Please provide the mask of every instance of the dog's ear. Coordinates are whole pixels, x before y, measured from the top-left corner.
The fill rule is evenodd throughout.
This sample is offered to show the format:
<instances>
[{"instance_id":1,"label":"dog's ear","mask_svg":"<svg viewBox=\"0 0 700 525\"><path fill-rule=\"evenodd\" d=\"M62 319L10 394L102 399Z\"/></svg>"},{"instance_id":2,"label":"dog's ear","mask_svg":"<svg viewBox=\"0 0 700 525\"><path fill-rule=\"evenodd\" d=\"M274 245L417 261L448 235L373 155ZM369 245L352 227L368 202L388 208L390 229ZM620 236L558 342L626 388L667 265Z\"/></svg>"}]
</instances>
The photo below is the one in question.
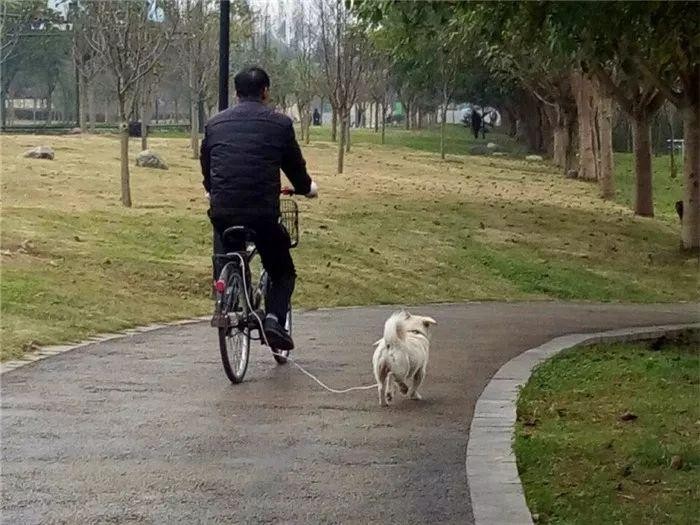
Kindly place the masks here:
<instances>
[{"instance_id":1,"label":"dog's ear","mask_svg":"<svg viewBox=\"0 0 700 525\"><path fill-rule=\"evenodd\" d=\"M423 319L422 321L425 328L429 328L433 325L436 325L437 323L433 318L429 317L423 317Z\"/></svg>"}]
</instances>

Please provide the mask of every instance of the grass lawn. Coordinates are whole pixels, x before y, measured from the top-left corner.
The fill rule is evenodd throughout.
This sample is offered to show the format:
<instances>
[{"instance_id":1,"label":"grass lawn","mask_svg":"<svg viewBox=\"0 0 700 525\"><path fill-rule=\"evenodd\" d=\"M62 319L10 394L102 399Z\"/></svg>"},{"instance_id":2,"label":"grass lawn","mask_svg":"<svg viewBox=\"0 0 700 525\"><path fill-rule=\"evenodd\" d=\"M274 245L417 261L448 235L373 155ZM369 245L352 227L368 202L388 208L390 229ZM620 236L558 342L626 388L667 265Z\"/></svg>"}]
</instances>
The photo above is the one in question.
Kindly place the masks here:
<instances>
[{"instance_id":1,"label":"grass lawn","mask_svg":"<svg viewBox=\"0 0 700 525\"><path fill-rule=\"evenodd\" d=\"M394 146L379 146L372 131L356 132L345 175L335 175L335 144L316 140L304 149L312 175L320 183L321 197L317 202L300 199L302 238L295 255L299 278L294 304L300 307L463 300L572 299L610 301L672 301L697 299L697 260L678 254L679 222L666 214L654 220L635 218L626 206L598 200L594 185L565 179L545 163L529 163L518 159L450 154L445 162L434 153L439 137L436 131L408 132L390 129L387 139ZM139 140L131 142L133 209L119 205L119 144L116 136L62 136L4 135L0 137L2 172L2 320L2 358L7 359L37 345L80 339L94 333L209 312L210 229L197 161L190 158L187 139L153 138L150 145L171 165L167 172L132 166ZM38 144L51 144L57 153L54 161L24 159L21 152ZM450 151L465 151L473 141L465 127L450 127ZM487 138L508 146L506 138Z\"/></svg>"},{"instance_id":2,"label":"grass lawn","mask_svg":"<svg viewBox=\"0 0 700 525\"><path fill-rule=\"evenodd\" d=\"M539 523L562 524L683 524L696 522L700 506L700 409L698 405L700 378L700 349L697 333L684 343L668 343L655 352L646 344L600 345L566 352L541 365L519 396L515 445L518 467L531 513L539 515ZM629 420L621 416L627 413Z\"/></svg>"}]
</instances>

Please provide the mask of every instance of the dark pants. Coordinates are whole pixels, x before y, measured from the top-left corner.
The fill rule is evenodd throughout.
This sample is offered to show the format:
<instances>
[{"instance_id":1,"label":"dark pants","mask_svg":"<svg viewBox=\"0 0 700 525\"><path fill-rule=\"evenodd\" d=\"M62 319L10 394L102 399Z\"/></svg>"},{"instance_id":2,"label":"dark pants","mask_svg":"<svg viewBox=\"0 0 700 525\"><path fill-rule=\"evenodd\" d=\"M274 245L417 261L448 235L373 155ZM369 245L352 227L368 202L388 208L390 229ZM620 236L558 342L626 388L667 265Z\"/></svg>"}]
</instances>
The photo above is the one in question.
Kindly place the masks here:
<instances>
[{"instance_id":1,"label":"dark pants","mask_svg":"<svg viewBox=\"0 0 700 525\"><path fill-rule=\"evenodd\" d=\"M276 316L283 326L294 289L296 275L295 268L290 252L290 238L288 232L277 221L267 220L250 221L243 224L239 221L234 222L226 219L212 219L214 230L213 241L215 254L241 250L244 246L225 243L222 237L224 230L232 225L243 225L255 231L255 244L261 258L262 264L267 273L270 280L270 286L265 301L266 311ZM214 269L214 279L218 278L223 265L215 260Z\"/></svg>"}]
</instances>

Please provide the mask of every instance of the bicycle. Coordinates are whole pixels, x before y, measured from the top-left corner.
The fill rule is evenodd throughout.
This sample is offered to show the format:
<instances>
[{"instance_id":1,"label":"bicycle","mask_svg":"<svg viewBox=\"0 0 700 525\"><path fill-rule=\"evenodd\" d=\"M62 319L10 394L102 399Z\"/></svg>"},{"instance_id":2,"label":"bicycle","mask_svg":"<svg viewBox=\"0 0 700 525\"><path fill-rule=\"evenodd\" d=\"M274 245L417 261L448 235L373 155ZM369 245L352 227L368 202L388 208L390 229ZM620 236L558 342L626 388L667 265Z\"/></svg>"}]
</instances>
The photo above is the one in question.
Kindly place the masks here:
<instances>
[{"instance_id":1,"label":"bicycle","mask_svg":"<svg viewBox=\"0 0 700 525\"><path fill-rule=\"evenodd\" d=\"M216 294L216 305L210 326L218 328L219 346L224 370L229 380L235 384L242 382L248 367L251 340L259 340L262 346L267 344L262 325L264 317L261 305L267 294L270 284L269 276L263 268L257 283L252 281L250 265L257 253L254 243L255 233L252 229L242 226L233 226L226 229L222 235L225 244L232 243L243 245L243 250L214 255L215 262L220 261L225 263L215 284ZM280 222L290 235L290 248L298 246L299 235L297 203L291 199L280 199ZM286 364L289 351L271 348L274 359L280 365ZM284 327L291 336L292 330L292 311L290 303L287 312ZM284 189L283 195L293 195L290 190ZM251 333L257 329L257 338Z\"/></svg>"}]
</instances>

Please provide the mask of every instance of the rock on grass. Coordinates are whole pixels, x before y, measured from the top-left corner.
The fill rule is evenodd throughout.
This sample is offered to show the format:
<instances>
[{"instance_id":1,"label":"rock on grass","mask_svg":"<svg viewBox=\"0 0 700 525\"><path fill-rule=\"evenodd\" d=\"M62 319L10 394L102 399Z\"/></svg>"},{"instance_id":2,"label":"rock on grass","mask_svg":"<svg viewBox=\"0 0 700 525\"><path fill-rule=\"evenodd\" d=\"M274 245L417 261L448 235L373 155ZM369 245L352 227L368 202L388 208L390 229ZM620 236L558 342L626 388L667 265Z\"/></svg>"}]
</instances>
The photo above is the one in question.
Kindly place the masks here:
<instances>
[{"instance_id":1,"label":"rock on grass","mask_svg":"<svg viewBox=\"0 0 700 525\"><path fill-rule=\"evenodd\" d=\"M39 146L25 152L23 156L26 158L43 159L50 160L54 160L55 156L54 150L50 147L46 146Z\"/></svg>"},{"instance_id":2,"label":"rock on grass","mask_svg":"<svg viewBox=\"0 0 700 525\"><path fill-rule=\"evenodd\" d=\"M168 166L167 165L158 154L151 150L144 150L139 153L137 157L136 165L142 167L167 170Z\"/></svg>"}]
</instances>

